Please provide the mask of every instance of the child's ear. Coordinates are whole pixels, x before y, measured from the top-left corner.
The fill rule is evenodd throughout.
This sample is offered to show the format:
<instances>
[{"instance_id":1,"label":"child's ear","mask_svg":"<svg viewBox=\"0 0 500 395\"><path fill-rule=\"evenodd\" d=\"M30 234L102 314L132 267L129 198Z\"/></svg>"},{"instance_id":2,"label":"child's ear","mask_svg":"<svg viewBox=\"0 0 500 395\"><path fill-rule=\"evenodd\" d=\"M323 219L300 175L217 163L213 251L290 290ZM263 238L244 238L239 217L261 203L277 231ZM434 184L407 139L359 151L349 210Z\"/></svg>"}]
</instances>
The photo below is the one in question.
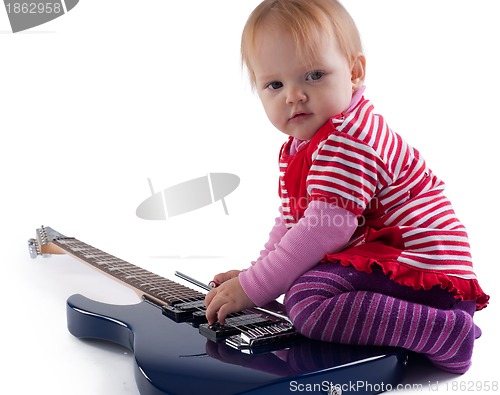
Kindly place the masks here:
<instances>
[{"instance_id":1,"label":"child's ear","mask_svg":"<svg viewBox=\"0 0 500 395\"><path fill-rule=\"evenodd\" d=\"M351 70L351 77L353 92L361 88L364 82L365 76L366 60L364 55L360 54L355 58L353 60Z\"/></svg>"}]
</instances>

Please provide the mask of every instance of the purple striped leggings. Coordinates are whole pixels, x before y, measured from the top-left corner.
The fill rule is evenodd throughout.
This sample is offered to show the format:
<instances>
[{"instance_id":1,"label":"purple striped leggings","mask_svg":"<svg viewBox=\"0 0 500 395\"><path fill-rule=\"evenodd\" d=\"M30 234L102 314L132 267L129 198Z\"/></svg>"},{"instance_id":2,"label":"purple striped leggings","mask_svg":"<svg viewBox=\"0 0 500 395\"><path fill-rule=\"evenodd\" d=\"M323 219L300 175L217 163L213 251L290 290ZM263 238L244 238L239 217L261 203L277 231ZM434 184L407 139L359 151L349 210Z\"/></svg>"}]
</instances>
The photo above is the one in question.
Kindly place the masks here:
<instances>
[{"instance_id":1,"label":"purple striped leggings","mask_svg":"<svg viewBox=\"0 0 500 395\"><path fill-rule=\"evenodd\" d=\"M298 331L305 336L314 339L344 344L392 346L399 347L426 355L433 364L446 371L456 373L463 373L470 368L474 339L480 336L480 329L472 323L475 306L475 301L459 301L449 292L437 286L429 290L415 290L411 287L400 285L393 281L377 267L370 273L360 272L350 266L346 266L336 263L321 263L297 279L285 296L285 304L288 314Z\"/></svg>"}]
</instances>

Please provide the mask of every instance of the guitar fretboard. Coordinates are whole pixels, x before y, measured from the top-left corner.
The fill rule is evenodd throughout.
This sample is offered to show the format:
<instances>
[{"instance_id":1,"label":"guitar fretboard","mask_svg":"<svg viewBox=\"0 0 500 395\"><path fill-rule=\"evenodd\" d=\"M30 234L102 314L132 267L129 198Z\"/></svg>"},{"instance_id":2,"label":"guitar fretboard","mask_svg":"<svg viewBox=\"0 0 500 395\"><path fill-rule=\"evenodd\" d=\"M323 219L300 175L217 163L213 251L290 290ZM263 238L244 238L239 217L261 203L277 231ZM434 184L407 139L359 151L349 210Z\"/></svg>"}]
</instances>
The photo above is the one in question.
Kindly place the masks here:
<instances>
[{"instance_id":1,"label":"guitar fretboard","mask_svg":"<svg viewBox=\"0 0 500 395\"><path fill-rule=\"evenodd\" d=\"M209 339L218 342L224 341L228 345L243 352L263 347L272 347L277 349L299 336L292 324L283 312L283 306L276 302L274 306L270 304L261 308L255 307L231 314L227 317L225 326L218 323L210 325L206 323L204 300L206 295L170 280L123 260L72 237L67 237L55 231L51 228L43 226L37 230L37 239L29 239L28 244L31 257L35 258L39 255L64 252L134 289L146 299L160 306L163 314L177 322L188 322L199 328L199 332Z\"/></svg>"},{"instance_id":2,"label":"guitar fretboard","mask_svg":"<svg viewBox=\"0 0 500 395\"><path fill-rule=\"evenodd\" d=\"M168 305L172 305L177 303L204 300L204 294L165 278L114 256L78 240L73 238L62 238L52 241L52 242L71 255L88 264L108 275L122 282L152 298L163 302Z\"/></svg>"}]
</instances>

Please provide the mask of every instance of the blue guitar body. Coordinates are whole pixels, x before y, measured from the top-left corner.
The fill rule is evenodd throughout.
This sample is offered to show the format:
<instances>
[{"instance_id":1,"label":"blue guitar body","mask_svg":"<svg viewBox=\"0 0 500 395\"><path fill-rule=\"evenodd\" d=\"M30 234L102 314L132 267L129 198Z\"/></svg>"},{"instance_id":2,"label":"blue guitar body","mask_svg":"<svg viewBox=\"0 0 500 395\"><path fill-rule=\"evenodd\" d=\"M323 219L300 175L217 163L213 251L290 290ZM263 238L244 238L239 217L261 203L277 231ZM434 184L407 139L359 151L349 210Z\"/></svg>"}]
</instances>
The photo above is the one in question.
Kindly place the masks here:
<instances>
[{"instance_id":1,"label":"blue guitar body","mask_svg":"<svg viewBox=\"0 0 500 395\"><path fill-rule=\"evenodd\" d=\"M73 295L67 301L67 321L69 331L78 338L103 340L123 346L132 351L135 357L135 376L140 395L163 395L168 394L185 395L210 394L227 395L240 394L271 395L301 392L333 395L348 394L373 394L393 390L401 378L406 362L407 354L403 349L346 346L311 340L299 335L286 316L282 305L275 301L261 309L249 309L228 316L224 325L207 325L205 317L204 294L136 266L71 237L67 237L48 227L37 228L37 239L28 240L30 255L34 258L40 255L66 253L130 287L143 297L143 301L133 305L112 305L93 301L81 295Z\"/></svg>"},{"instance_id":2,"label":"blue guitar body","mask_svg":"<svg viewBox=\"0 0 500 395\"><path fill-rule=\"evenodd\" d=\"M105 340L128 348L135 354L135 375L138 388L142 395L187 394L216 393L220 395L231 394L278 394L310 390L321 393L339 394L330 389L336 386L342 389L341 393L372 394L394 388L399 381L405 364L406 354L403 350L346 346L338 345L301 338L285 349L254 354L245 354L226 345L213 342L200 335L197 329L188 323L178 323L163 315L160 307L145 300L135 305L111 305L93 301L81 295L72 295L67 302L68 329L75 337Z\"/></svg>"}]
</instances>

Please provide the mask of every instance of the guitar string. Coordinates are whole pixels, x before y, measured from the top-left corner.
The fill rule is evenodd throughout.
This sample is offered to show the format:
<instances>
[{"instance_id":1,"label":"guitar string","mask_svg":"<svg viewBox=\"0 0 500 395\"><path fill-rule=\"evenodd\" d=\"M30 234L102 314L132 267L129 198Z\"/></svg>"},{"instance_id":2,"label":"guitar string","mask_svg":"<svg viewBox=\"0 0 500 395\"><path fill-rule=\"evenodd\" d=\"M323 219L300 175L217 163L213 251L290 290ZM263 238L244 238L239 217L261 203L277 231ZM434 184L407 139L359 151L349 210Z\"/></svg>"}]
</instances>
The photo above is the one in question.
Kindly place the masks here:
<instances>
[{"instance_id":1,"label":"guitar string","mask_svg":"<svg viewBox=\"0 0 500 395\"><path fill-rule=\"evenodd\" d=\"M184 286L176 282L153 273L141 268L135 267L145 272L141 275L131 274L121 269L122 268L116 269L121 273L130 275L139 280L153 280L154 288L147 290L148 289L135 288L142 292L146 292L146 294L160 300L170 306L181 310L183 309L177 306L184 303L195 303L200 301L198 294L204 297L202 293ZM182 294L176 294L174 290L165 290L168 296L153 295L152 290L156 288L162 288L161 282L166 282L167 285L171 284L175 287L182 287L182 289L176 289ZM254 329L252 326L243 324L241 325L225 323L224 326L236 329L242 332ZM192 315L196 312L206 313L206 307L191 306L191 312L185 312ZM246 310L243 311L230 315L229 318L237 318L239 313L240 315L253 314L249 312L245 313ZM173 296L177 303L170 303L165 299ZM134 267L134 265L120 259L116 258L125 263ZM160 279L160 284L155 284L155 278ZM194 293L196 294L189 295L189 293Z\"/></svg>"},{"instance_id":2,"label":"guitar string","mask_svg":"<svg viewBox=\"0 0 500 395\"><path fill-rule=\"evenodd\" d=\"M186 287L183 285L170 280L148 271L96 248L80 241L72 239L87 250L87 254L97 262L95 251L102 261L102 256L106 257L104 260L106 264L122 274L132 277L140 281L148 280L154 277L175 286L182 295L176 294L172 291L167 291L167 297L174 297L177 302L184 303L189 303L199 301L199 296L188 295L184 292L194 293L202 295L201 293ZM242 332L251 330L258 331L260 327L253 323L241 325L225 323L224 326L236 329ZM151 293L152 289L146 290L139 288L142 284L138 287L132 283L125 281L117 275L114 276L119 278L126 283L154 298L158 299L169 305L169 303L164 296L154 295ZM121 263L130 269L142 272L143 274L139 276L129 271L124 271L121 267L112 266ZM250 313L247 308L246 310L230 315L229 318L238 317L238 315L256 315L256 313ZM191 314L197 311L204 313L206 309L194 306ZM106 273L106 271L96 266L95 262L91 265ZM156 289L160 286L158 284L154 284ZM84 255L82 251L82 253L88 261L89 257ZM180 291L178 287L184 288ZM76 255L74 250L71 252ZM188 297L188 300L182 297ZM173 303L170 306L175 307ZM107 266L106 270L110 270ZM263 317L262 320L266 321ZM261 313L257 313L261 316Z\"/></svg>"},{"instance_id":3,"label":"guitar string","mask_svg":"<svg viewBox=\"0 0 500 395\"><path fill-rule=\"evenodd\" d=\"M60 238L56 238L52 241L57 243L63 250L91 265L95 268L105 273L117 278L136 289L164 302L169 305L165 298L152 295L140 288L135 285L128 282L116 275L100 268L95 257L96 255L107 258L110 258L106 264L109 266L113 266L111 261L115 260L115 269L123 274L133 277L140 280L138 276L129 272L124 272L121 267L116 267L117 262L121 263L130 268L133 268L151 277L152 276L185 289L190 292L195 292L202 295L200 292L193 290L180 284L139 267L79 240L75 238L67 238L63 236ZM241 332L248 331L258 328L256 326L242 325L238 325L225 323L224 326L236 329ZM196 298L193 300L191 295L190 299L184 299L167 290L167 296L172 296L183 303L195 302ZM41 227L41 233L46 242L50 242L45 232L45 228ZM194 307L194 311L205 313L205 308ZM252 314L246 309L235 314ZM67 247L62 241L63 239L69 241ZM71 245L76 243L77 248ZM88 262L92 260L96 262ZM93 259L88 258L93 256ZM88 256L83 253L86 252Z\"/></svg>"},{"instance_id":4,"label":"guitar string","mask_svg":"<svg viewBox=\"0 0 500 395\"><path fill-rule=\"evenodd\" d=\"M102 256L111 258L111 260L116 260L115 264L119 262L124 264L129 267L139 271L143 273L146 280L150 277L156 277L164 282L171 283L186 289L186 291L198 293L202 295L199 291L193 290L183 285L170 280L156 274L112 255L96 248L76 239L72 239L72 243L76 244L88 250L86 255L92 256L92 250ZM84 251L76 251L70 246L64 246L59 243L60 247L74 256L85 260L93 266L105 273L113 275L113 273L109 273L98 266L97 259L92 259L96 262L88 262L92 260L85 256ZM187 303L199 301L198 297L186 295L176 295L171 291L165 290L167 297L173 297L181 303ZM160 300L168 305L170 305L164 296L161 297L150 294L151 290L144 290L124 280L117 275L113 277L118 278L136 289L156 299ZM225 323L224 326L235 329L241 332L248 331L257 328L243 324L241 325ZM144 281L138 276L115 265L114 270L124 275L130 276L140 281ZM205 308L196 307L194 305L192 315L196 311L205 313ZM252 314L246 309L235 314ZM113 268L112 261L106 263ZM86 259L78 255L83 255ZM155 283L155 287L160 286ZM175 303L171 305L175 308Z\"/></svg>"}]
</instances>

